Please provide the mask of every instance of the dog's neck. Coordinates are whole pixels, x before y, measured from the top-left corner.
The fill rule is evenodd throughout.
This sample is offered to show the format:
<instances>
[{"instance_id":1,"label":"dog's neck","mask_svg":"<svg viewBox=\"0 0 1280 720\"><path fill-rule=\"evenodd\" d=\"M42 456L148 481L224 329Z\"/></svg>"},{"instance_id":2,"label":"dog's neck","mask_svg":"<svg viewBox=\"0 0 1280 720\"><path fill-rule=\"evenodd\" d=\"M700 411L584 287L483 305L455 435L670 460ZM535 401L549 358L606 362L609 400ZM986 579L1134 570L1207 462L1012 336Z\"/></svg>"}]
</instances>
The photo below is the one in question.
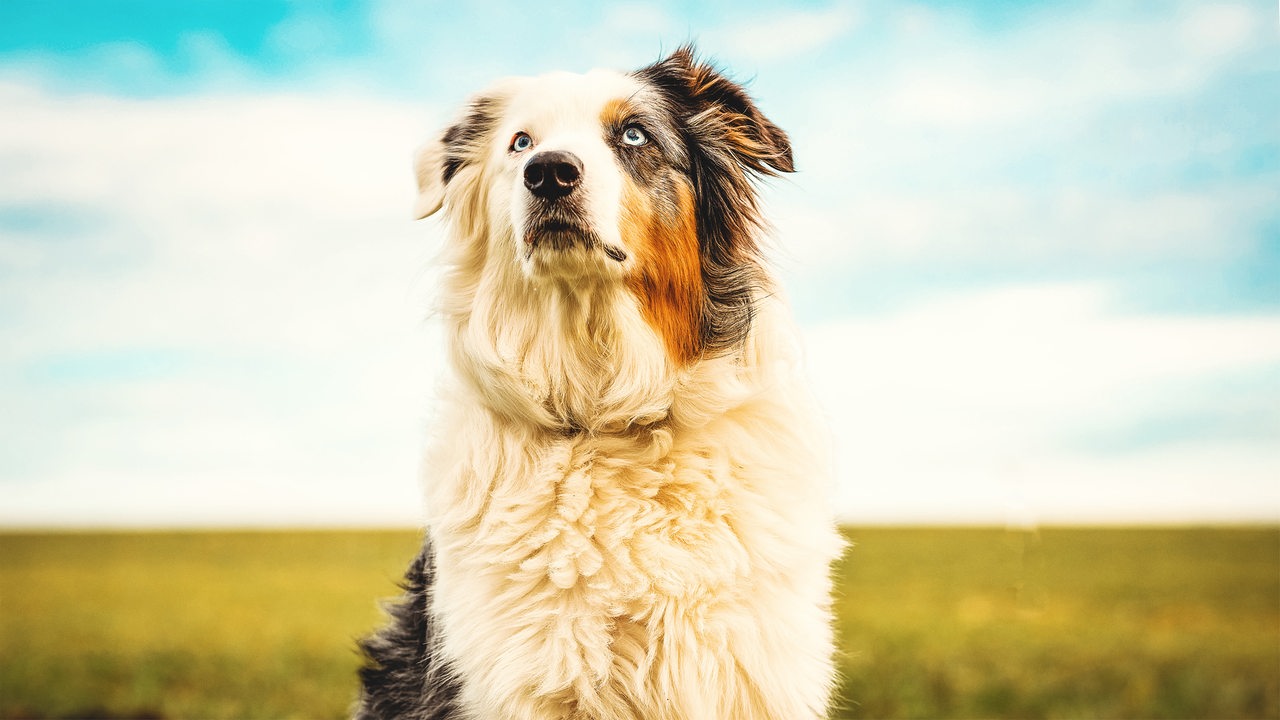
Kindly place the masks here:
<instances>
[{"instance_id":1,"label":"dog's neck","mask_svg":"<svg viewBox=\"0 0 1280 720\"><path fill-rule=\"evenodd\" d=\"M618 433L660 422L668 418L682 371L673 364L662 341L643 318L635 298L619 283L589 278L563 279L526 277L517 267L490 257L478 279L460 269L451 276L452 291L467 300L444 310L449 331L453 334L451 363L465 384L499 418L556 432Z\"/></svg>"}]
</instances>

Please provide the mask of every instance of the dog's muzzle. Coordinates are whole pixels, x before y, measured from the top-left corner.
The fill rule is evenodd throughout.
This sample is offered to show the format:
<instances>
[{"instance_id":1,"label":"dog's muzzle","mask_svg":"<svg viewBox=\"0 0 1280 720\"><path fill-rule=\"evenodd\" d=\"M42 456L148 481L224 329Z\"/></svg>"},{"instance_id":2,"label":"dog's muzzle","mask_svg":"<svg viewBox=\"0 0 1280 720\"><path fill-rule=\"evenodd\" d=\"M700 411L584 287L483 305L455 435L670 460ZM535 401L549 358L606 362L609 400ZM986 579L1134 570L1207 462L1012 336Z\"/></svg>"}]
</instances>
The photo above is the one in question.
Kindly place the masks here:
<instances>
[{"instance_id":1,"label":"dog's muzzle","mask_svg":"<svg viewBox=\"0 0 1280 720\"><path fill-rule=\"evenodd\" d=\"M624 262L628 256L621 248L606 244L583 222L583 215L581 193L575 192L582 182L584 166L582 160L571 152L557 150L541 152L529 159L523 170L524 185L536 200L531 208L530 221L524 240L531 253L534 245L546 245L556 249L566 249L576 245L603 250L608 257L617 262Z\"/></svg>"}]
</instances>

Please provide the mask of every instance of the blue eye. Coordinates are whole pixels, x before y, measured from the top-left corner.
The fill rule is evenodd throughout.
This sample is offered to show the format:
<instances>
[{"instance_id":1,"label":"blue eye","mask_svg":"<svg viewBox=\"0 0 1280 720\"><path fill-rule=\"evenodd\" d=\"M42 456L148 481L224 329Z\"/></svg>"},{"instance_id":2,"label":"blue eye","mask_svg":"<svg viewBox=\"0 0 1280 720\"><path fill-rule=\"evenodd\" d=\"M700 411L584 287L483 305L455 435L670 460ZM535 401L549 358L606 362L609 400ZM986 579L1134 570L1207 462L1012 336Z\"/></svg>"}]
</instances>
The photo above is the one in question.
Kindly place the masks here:
<instances>
[{"instance_id":1,"label":"blue eye","mask_svg":"<svg viewBox=\"0 0 1280 720\"><path fill-rule=\"evenodd\" d=\"M632 126L625 128L622 134L622 140L624 144L635 146L641 146L647 143L648 139L644 132L637 127Z\"/></svg>"},{"instance_id":2,"label":"blue eye","mask_svg":"<svg viewBox=\"0 0 1280 720\"><path fill-rule=\"evenodd\" d=\"M533 143L532 138L527 134L523 132L518 132L514 137L510 146L511 151L516 152L522 152L530 148Z\"/></svg>"}]
</instances>

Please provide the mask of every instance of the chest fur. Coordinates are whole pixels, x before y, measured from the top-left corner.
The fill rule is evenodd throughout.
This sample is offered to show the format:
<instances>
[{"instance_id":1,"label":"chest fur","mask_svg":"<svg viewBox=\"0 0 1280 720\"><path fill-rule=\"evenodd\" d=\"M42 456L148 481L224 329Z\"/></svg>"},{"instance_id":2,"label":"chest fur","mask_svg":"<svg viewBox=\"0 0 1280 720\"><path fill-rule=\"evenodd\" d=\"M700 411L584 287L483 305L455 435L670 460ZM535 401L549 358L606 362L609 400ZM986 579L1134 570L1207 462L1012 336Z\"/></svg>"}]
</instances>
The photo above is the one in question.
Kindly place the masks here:
<instances>
[{"instance_id":1,"label":"chest fur","mask_svg":"<svg viewBox=\"0 0 1280 720\"><path fill-rule=\"evenodd\" d=\"M705 692L703 674L708 654L725 654L733 616L743 614L738 602L747 596L751 559L735 528L736 509L742 502L731 456L725 450L679 443L666 428L628 437L560 438L488 455L488 464L470 456L459 466L470 469L444 481L454 487L450 513L433 524L433 534L441 552L439 610L446 632L446 644L458 643L454 656L464 663L483 656L467 674L478 675L487 695L509 686L501 711L508 717L624 717L635 715L640 689L669 684L665 696L687 711L692 700L675 698ZM517 712L509 703L528 705L527 713ZM670 667L672 657L691 669ZM477 464L489 472L476 474Z\"/></svg>"}]
</instances>

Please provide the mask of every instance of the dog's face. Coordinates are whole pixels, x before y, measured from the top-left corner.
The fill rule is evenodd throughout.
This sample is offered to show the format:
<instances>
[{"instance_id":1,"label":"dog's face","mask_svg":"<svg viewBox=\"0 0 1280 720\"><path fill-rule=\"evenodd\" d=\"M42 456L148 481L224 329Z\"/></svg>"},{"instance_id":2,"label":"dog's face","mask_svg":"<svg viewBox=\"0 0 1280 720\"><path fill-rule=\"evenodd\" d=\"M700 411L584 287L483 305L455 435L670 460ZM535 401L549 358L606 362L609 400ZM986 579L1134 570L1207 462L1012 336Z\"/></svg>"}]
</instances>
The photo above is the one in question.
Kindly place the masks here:
<instances>
[{"instance_id":1,"label":"dog's face","mask_svg":"<svg viewBox=\"0 0 1280 720\"><path fill-rule=\"evenodd\" d=\"M639 219L628 215L645 199L636 189L636 177L627 177L624 168L635 166L641 156L660 156L656 141L650 140L636 113L623 99L643 93L643 87L631 77L598 71L582 76L560 74L528 79L513 87L501 118L496 122L490 149L491 184L498 190L489 202L510 222L513 255L529 278L556 277L580 281L624 276L633 265L642 237L632 226ZM653 178L669 174L669 167L654 167Z\"/></svg>"},{"instance_id":2,"label":"dog's face","mask_svg":"<svg viewBox=\"0 0 1280 720\"><path fill-rule=\"evenodd\" d=\"M483 263L508 263L527 284L618 287L633 294L646 320L665 343L669 357L678 364L739 344L749 329L753 298L762 282L754 235L759 225L752 176L792 171L791 152L786 135L758 111L742 88L695 59L690 48L681 48L664 60L630 74L596 71L583 75L560 74L505 80L473 100L460 120L419 154L417 216L426 217L444 205L464 236L483 239Z\"/></svg>"}]
</instances>

